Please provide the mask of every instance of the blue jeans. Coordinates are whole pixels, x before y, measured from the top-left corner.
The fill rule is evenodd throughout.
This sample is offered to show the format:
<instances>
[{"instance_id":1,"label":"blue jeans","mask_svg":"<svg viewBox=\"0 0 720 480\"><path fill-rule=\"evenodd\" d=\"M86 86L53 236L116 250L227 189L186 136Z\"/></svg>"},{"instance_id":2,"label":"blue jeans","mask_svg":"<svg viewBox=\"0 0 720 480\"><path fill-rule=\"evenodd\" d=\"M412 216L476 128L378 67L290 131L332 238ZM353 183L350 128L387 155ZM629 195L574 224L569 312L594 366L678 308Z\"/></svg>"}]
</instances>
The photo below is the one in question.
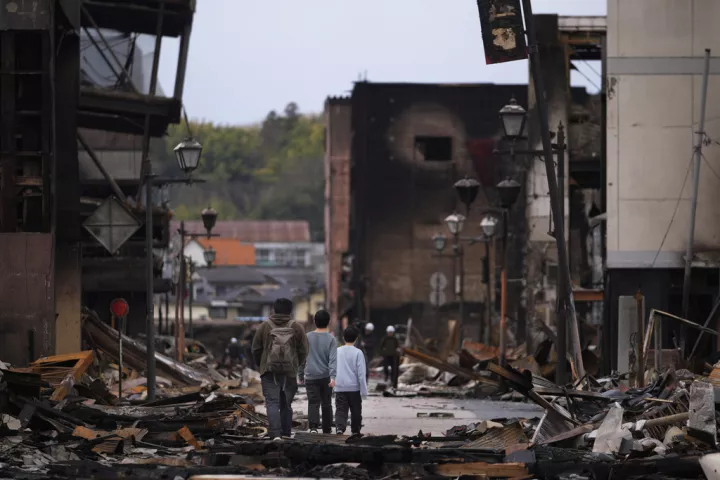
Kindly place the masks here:
<instances>
[{"instance_id":1,"label":"blue jeans","mask_svg":"<svg viewBox=\"0 0 720 480\"><path fill-rule=\"evenodd\" d=\"M298 389L297 381L295 377L288 376L281 374L274 374L269 372L261 375L261 383L266 406L269 425L269 437L274 438L283 436L290 437L292 425L292 412L291 404Z\"/></svg>"}]
</instances>

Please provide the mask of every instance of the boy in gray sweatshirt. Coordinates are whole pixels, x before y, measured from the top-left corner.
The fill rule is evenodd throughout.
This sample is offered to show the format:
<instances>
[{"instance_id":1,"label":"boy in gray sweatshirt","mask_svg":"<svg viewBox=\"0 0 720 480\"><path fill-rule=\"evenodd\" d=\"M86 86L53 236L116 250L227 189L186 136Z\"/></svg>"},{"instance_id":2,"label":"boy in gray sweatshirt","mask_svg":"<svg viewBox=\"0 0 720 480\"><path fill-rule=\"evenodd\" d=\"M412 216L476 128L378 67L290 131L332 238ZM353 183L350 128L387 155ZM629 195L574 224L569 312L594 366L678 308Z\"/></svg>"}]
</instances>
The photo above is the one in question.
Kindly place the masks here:
<instances>
[{"instance_id":1,"label":"boy in gray sweatshirt","mask_svg":"<svg viewBox=\"0 0 720 480\"><path fill-rule=\"evenodd\" d=\"M316 330L308 333L307 338L309 346L309 352L304 370L300 374L300 380L306 384L309 405L308 410L308 416L311 433L317 433L320 426L320 409L322 405L322 429L324 433L331 433L333 414L331 401L332 397L332 390L335 385L335 380L337 368L336 356L337 350L337 343L335 337L327 331L330 320L329 312L320 309L314 316Z\"/></svg>"},{"instance_id":2,"label":"boy in gray sweatshirt","mask_svg":"<svg viewBox=\"0 0 720 480\"><path fill-rule=\"evenodd\" d=\"M363 352L354 346L359 334L357 329L350 327L343 332L345 345L337 350L337 366L338 374L336 380L336 428L338 434L344 434L347 424L349 410L351 418L351 434L359 434L362 424L362 399L367 398L366 362Z\"/></svg>"}]
</instances>

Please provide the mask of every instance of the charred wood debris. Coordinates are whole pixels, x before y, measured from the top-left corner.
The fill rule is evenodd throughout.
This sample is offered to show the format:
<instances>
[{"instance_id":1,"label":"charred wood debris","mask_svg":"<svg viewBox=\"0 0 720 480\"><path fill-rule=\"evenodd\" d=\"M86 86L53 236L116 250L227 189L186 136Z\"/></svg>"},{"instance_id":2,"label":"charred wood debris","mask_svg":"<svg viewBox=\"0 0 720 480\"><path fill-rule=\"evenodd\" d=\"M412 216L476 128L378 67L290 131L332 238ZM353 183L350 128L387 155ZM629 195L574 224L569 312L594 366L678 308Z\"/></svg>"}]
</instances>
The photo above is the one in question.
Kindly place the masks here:
<instances>
[{"instance_id":1,"label":"charred wood debris","mask_svg":"<svg viewBox=\"0 0 720 480\"><path fill-rule=\"evenodd\" d=\"M554 360L546 344L531 356L520 349L509 352L506 367L499 366L496 348L465 341L460 352L440 351L420 338L405 346L398 389L378 384L378 394L389 397L444 396L533 401L545 410L539 418L498 418L457 426L445 432L420 432L414 436L364 434L359 436L308 434L306 419L296 414L294 438L274 442L266 437L267 418L254 410L263 400L258 373L243 367L228 368L205 357L182 363L157 353L157 399L151 403L146 400L144 344L118 333L87 309L83 316L84 352L43 358L21 369L0 362L0 479L118 479L306 478L373 479L496 478L588 479L633 478L720 478L720 452L717 447L716 389L720 386L720 368L706 364L702 374L683 369L646 370L641 386L626 374L597 379L589 376L562 387L551 382ZM120 368L120 337L123 355Z\"/></svg>"}]
</instances>

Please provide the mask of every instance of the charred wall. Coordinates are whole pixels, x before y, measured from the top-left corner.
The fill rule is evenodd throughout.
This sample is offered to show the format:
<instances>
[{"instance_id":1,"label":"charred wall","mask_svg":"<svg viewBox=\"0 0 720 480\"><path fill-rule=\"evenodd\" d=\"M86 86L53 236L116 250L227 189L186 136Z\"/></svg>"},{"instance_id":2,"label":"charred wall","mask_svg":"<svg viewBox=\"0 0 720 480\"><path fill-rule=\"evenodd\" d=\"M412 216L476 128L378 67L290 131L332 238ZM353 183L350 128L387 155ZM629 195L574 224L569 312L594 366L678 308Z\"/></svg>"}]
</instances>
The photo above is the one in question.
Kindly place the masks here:
<instances>
[{"instance_id":1,"label":"charred wall","mask_svg":"<svg viewBox=\"0 0 720 480\"><path fill-rule=\"evenodd\" d=\"M349 98L329 98L325 106L325 132L326 136L325 159L325 238L327 306L333 323L337 322L341 307L339 303L342 291L342 272L343 256L348 250L350 203L350 154L352 134L351 125L351 103Z\"/></svg>"},{"instance_id":2,"label":"charred wall","mask_svg":"<svg viewBox=\"0 0 720 480\"><path fill-rule=\"evenodd\" d=\"M355 85L352 96L352 116L351 223L350 246L354 255L353 276L358 309L357 316L380 324L405 322L409 315L424 333L432 335L444 330L444 323L436 321L429 303L431 273L443 272L449 281L444 291L450 309L457 305L452 282L456 273L451 258L435 256L431 238L437 232L447 233L443 219L454 211L463 212L451 185L465 175L477 178L483 187L470 215L464 233L466 237L482 235L479 226L482 210L490 206L494 199L494 186L503 176L515 175L514 166L492 154L501 130L497 113L513 95L524 105L527 100L527 86L470 85L375 84L362 82ZM487 295L482 276L483 246L466 246L466 270L465 295L468 305L467 324L482 314ZM524 231L525 215L512 215L511 231ZM520 303L517 298L510 300L510 315L517 319ZM511 258L523 257L521 248Z\"/></svg>"}]
</instances>

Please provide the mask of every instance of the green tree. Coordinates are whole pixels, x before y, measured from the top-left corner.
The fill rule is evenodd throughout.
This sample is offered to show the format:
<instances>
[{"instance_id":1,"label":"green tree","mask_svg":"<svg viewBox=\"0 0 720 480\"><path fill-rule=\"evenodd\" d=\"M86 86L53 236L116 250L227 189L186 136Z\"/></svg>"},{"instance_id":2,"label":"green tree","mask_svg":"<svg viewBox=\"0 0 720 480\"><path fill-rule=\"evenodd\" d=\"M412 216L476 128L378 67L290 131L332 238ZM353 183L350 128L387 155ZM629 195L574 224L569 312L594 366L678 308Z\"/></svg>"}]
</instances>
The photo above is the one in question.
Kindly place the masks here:
<instances>
[{"instance_id":1,"label":"green tree","mask_svg":"<svg viewBox=\"0 0 720 480\"><path fill-rule=\"evenodd\" d=\"M203 154L200 166L195 174L205 179L207 183L171 189L171 201L177 218L187 219L198 218L200 211L210 203L217 210L221 219L256 219L307 220L310 224L313 237L321 240L323 231L324 173L323 161L324 151L324 126L320 115L302 115L297 104L289 103L280 115L272 110L260 124L245 126L218 125L211 122L191 122L189 131L203 144ZM153 153L163 175L180 175L172 148L189 134L185 123L171 127L163 145L153 145Z\"/></svg>"}]
</instances>

